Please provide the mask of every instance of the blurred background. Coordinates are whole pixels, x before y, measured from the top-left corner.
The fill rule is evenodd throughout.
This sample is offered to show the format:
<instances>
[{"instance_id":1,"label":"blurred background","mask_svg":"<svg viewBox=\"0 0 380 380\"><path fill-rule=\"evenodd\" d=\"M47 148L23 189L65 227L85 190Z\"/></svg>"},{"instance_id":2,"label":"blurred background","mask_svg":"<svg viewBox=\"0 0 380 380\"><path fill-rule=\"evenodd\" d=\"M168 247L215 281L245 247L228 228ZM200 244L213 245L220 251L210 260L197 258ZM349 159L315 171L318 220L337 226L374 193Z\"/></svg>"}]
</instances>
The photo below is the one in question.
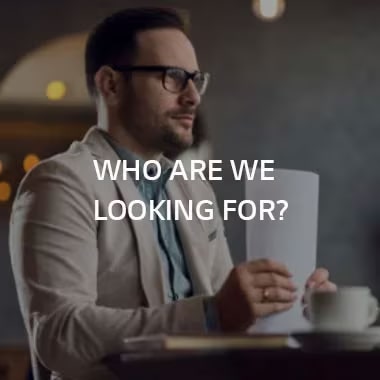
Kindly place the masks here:
<instances>
[{"instance_id":1,"label":"blurred background","mask_svg":"<svg viewBox=\"0 0 380 380\"><path fill-rule=\"evenodd\" d=\"M189 10L191 19L191 34L202 69L211 73L210 87L203 101L203 110L214 159L232 160L274 159L277 167L314 171L320 175L320 206L318 240L318 263L328 268L337 284L368 285L380 298L380 199L380 169L380 110L378 106L380 95L380 0L228 0L188 1L66 0L61 2L48 0L2 0L0 7L0 345L27 344L20 315L10 267L8 247L8 226L11 204L20 179L39 160L66 149L72 140L79 139L95 121L95 113L86 92L83 65L83 51L87 33L100 19L121 8L142 5L171 6ZM235 263L245 258L245 224L236 216L226 222L226 231ZM223 182L213 182L219 199L244 199L244 185L225 175Z\"/></svg>"}]
</instances>

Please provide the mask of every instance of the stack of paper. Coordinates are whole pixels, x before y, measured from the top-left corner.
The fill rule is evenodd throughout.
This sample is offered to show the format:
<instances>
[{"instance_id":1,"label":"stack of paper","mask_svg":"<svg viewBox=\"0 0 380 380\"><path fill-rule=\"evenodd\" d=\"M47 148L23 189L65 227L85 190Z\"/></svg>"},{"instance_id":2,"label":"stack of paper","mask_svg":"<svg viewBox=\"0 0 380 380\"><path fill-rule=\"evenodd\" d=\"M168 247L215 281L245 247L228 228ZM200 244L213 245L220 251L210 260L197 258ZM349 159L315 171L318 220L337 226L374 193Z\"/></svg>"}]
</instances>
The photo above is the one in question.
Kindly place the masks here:
<instances>
[{"instance_id":1,"label":"stack of paper","mask_svg":"<svg viewBox=\"0 0 380 380\"><path fill-rule=\"evenodd\" d=\"M286 333L296 330L309 329L309 324L303 316L301 300L306 280L315 268L316 264L317 238L319 178L315 173L292 170L274 169L274 181L261 181L258 174L253 181L246 181L246 199L252 200L258 205L262 199L276 201L285 199L288 203L288 207L283 215L284 219L279 221L279 214L284 205L278 205L273 213L277 220L266 219L261 221L257 218L246 222L247 260L251 260L263 258L269 258L285 264L293 275L293 280L298 287L298 299L292 308L288 311L259 320L250 331L259 332L269 332Z\"/></svg>"}]
</instances>

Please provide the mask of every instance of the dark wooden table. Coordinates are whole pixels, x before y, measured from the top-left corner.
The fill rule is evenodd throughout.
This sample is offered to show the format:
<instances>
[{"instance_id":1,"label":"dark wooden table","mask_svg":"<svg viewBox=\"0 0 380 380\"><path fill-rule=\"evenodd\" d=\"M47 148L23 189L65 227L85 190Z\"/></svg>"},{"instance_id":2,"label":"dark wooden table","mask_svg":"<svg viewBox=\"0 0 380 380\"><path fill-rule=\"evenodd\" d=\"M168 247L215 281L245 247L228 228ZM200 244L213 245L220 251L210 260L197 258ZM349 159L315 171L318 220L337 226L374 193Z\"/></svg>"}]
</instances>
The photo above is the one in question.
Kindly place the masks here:
<instances>
[{"instance_id":1,"label":"dark wooden table","mask_svg":"<svg viewBox=\"0 0 380 380\"><path fill-rule=\"evenodd\" d=\"M26 377L27 371L29 364L29 351L27 346L1 345L0 348L0 380L24 380Z\"/></svg>"},{"instance_id":2,"label":"dark wooden table","mask_svg":"<svg viewBox=\"0 0 380 380\"><path fill-rule=\"evenodd\" d=\"M345 379L380 379L380 350L367 352L306 352L295 349L264 350L242 350L222 350L187 352L148 352L141 354L120 354L106 359L107 366L116 374L119 379L136 380L193 380L216 379L220 380L284 379L330 380Z\"/></svg>"}]
</instances>

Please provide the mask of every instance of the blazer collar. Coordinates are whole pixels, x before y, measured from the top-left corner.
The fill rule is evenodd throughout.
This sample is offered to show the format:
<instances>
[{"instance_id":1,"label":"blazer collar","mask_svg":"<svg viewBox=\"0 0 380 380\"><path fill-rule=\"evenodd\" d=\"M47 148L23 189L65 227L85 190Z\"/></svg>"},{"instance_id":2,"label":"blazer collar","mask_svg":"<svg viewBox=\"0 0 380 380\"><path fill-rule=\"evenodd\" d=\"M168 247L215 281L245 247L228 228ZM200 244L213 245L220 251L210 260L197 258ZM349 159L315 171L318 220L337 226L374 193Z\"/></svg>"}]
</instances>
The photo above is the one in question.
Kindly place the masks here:
<instances>
[{"instance_id":1,"label":"blazer collar","mask_svg":"<svg viewBox=\"0 0 380 380\"><path fill-rule=\"evenodd\" d=\"M157 306L165 303L165 287L164 274L160 259L159 252L152 224L149 219L135 220L127 218L124 220L128 228L132 228L133 233L136 239L137 249L136 249L139 260L139 270L142 287L146 297L149 306ZM113 167L119 159L117 154L104 137L103 132L97 127L93 127L88 132L82 141L92 153L93 157L101 163L105 160L108 159ZM128 204L134 200L143 200L132 179L124 181L120 174L114 182L121 200Z\"/></svg>"}]
</instances>

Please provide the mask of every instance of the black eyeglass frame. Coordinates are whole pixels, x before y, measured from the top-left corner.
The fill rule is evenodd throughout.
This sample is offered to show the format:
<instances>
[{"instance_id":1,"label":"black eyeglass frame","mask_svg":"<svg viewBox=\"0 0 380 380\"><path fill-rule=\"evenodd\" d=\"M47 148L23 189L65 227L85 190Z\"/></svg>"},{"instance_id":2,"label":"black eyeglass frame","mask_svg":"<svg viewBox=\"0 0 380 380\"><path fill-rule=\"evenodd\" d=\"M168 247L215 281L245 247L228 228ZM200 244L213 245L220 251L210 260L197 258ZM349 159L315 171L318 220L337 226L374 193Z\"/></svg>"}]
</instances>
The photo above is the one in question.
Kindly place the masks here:
<instances>
[{"instance_id":1,"label":"black eyeglass frame","mask_svg":"<svg viewBox=\"0 0 380 380\"><path fill-rule=\"evenodd\" d=\"M128 65L109 65L113 70L125 73L128 72L138 71L145 72L162 72L162 84L164 88L168 91L172 93L179 93L183 91L186 87L188 83L189 79L191 79L195 85L199 94L199 95L203 95L207 88L210 76L210 74L206 72L197 71L197 70L191 73L184 69L180 67L175 66L153 65L136 66ZM179 70L185 74L185 79L183 85L177 92L167 88L165 84L165 79L169 70ZM203 76L203 80L202 87L198 89L196 80L197 76Z\"/></svg>"}]
</instances>

